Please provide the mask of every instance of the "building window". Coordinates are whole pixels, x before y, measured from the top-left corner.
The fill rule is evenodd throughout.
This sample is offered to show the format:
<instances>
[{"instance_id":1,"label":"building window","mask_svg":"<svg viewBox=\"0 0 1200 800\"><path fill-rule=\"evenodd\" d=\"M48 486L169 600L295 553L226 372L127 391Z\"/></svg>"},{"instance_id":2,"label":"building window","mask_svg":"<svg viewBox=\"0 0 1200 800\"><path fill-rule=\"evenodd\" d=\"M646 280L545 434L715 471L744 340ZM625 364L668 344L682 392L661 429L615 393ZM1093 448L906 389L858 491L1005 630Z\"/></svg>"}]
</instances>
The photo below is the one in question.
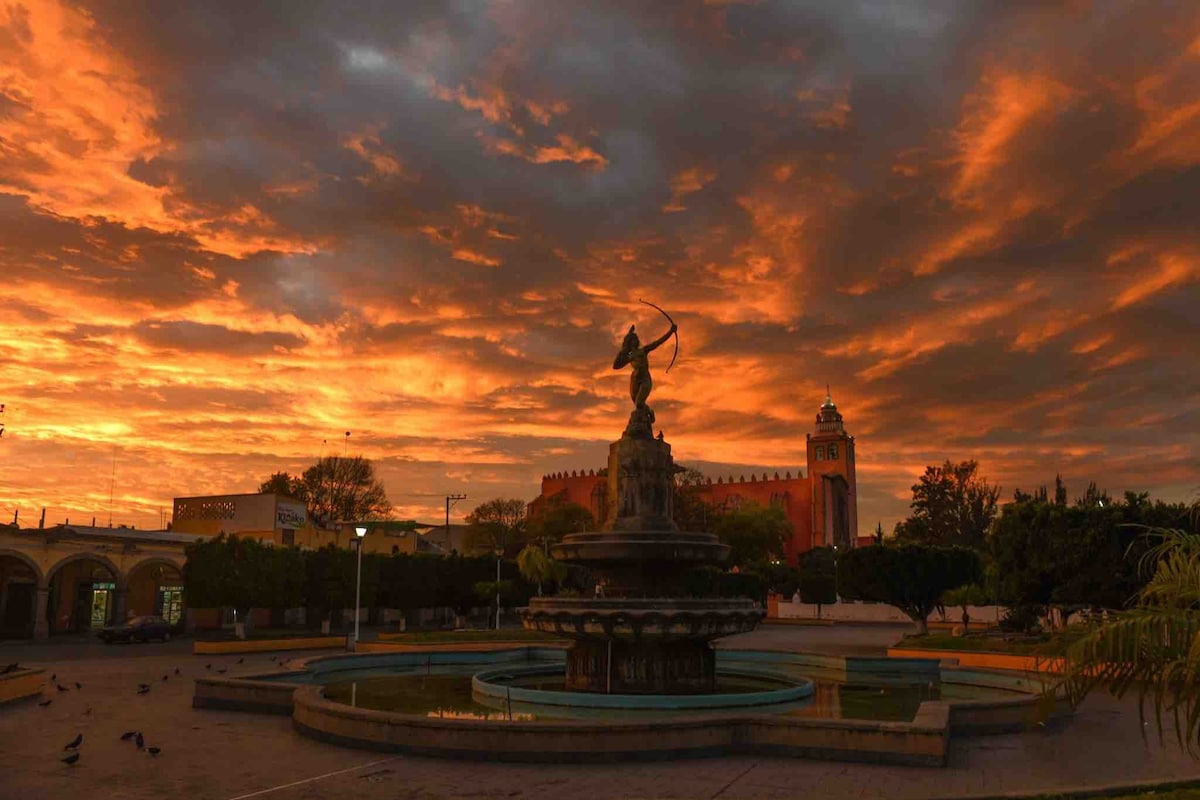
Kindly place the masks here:
<instances>
[{"instance_id":1,"label":"building window","mask_svg":"<svg viewBox=\"0 0 1200 800\"><path fill-rule=\"evenodd\" d=\"M828 447L828 456L830 460L836 460L838 457L838 446L835 444L830 444Z\"/></svg>"},{"instance_id":2,"label":"building window","mask_svg":"<svg viewBox=\"0 0 1200 800\"><path fill-rule=\"evenodd\" d=\"M285 546L295 546L295 533L294 529L283 529L282 534L282 544Z\"/></svg>"},{"instance_id":3,"label":"building window","mask_svg":"<svg viewBox=\"0 0 1200 800\"><path fill-rule=\"evenodd\" d=\"M820 461L825 459L825 448L822 446L817 446L815 449L815 460Z\"/></svg>"},{"instance_id":4,"label":"building window","mask_svg":"<svg viewBox=\"0 0 1200 800\"><path fill-rule=\"evenodd\" d=\"M163 585L158 588L155 607L156 614L162 617L171 625L176 625L181 621L183 609L183 585Z\"/></svg>"}]
</instances>

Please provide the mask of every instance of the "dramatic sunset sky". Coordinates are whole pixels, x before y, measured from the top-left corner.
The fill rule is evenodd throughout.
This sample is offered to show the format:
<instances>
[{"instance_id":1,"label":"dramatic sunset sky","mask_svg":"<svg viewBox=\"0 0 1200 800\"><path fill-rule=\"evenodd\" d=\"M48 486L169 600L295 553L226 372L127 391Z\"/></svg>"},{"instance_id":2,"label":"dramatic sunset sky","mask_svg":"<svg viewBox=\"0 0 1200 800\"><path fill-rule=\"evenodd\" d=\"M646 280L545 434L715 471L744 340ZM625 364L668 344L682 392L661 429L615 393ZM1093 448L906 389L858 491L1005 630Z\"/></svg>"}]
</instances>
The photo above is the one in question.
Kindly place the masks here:
<instances>
[{"instance_id":1,"label":"dramatic sunset sky","mask_svg":"<svg viewBox=\"0 0 1200 800\"><path fill-rule=\"evenodd\" d=\"M718 474L797 470L827 381L857 441L860 534L904 516L913 483L927 463L974 457L1007 496L1064 475L1073 496L1091 480L1115 493L1130 488L1181 501L1200 487L1200 3L984 2L601 3L563 2L148 3L0 0L0 394L7 430L0 442L0 518L107 520L111 470L117 461L113 521L154 527L174 496L252 491L274 470L297 470L344 445L375 460L399 516L438 520L444 492L466 492L462 511L493 496L535 497L542 473L599 466L628 418L627 375L609 367L630 322L653 337L666 325L639 297L662 304L680 323L681 357L667 376L671 343L655 354L654 409L678 460Z\"/></svg>"}]
</instances>

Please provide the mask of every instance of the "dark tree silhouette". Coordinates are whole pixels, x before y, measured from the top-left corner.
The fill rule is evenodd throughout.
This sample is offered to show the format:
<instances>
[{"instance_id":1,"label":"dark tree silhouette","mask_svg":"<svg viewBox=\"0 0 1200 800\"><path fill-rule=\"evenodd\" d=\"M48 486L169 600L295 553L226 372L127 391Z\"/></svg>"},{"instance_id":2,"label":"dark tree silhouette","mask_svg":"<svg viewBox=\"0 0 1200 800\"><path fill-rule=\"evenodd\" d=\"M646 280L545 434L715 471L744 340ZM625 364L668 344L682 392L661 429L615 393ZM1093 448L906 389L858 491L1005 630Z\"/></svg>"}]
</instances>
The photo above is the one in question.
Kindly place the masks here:
<instances>
[{"instance_id":1,"label":"dark tree silhouette","mask_svg":"<svg viewBox=\"0 0 1200 800\"><path fill-rule=\"evenodd\" d=\"M284 472L275 473L260 486L260 492L284 494L305 502L310 518L327 526L337 521L349 521L386 518L392 509L382 482L377 479L372 461L361 456L346 458L330 456L321 459L298 477Z\"/></svg>"},{"instance_id":2,"label":"dark tree silhouette","mask_svg":"<svg viewBox=\"0 0 1200 800\"><path fill-rule=\"evenodd\" d=\"M973 460L955 463L947 460L940 466L928 466L917 484L913 486L912 512L909 518L897 524L895 532L897 542L941 546L963 546L981 550L985 548L987 531L996 514L1000 487L992 485L978 475L978 463Z\"/></svg>"}]
</instances>

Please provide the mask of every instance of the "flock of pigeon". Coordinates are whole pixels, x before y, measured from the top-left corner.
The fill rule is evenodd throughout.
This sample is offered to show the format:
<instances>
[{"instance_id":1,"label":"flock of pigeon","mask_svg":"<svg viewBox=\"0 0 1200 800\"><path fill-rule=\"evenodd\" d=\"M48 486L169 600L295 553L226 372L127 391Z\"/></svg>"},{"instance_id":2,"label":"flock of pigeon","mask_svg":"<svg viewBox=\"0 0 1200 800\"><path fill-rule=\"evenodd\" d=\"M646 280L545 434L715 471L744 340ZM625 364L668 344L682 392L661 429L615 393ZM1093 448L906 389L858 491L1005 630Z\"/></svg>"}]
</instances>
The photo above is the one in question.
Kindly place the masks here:
<instances>
[{"instance_id":1,"label":"flock of pigeon","mask_svg":"<svg viewBox=\"0 0 1200 800\"><path fill-rule=\"evenodd\" d=\"M123 733L120 737L122 741L132 741L139 752L144 752L156 758L163 751L158 746L146 746L143 732L135 730L131 730ZM81 755L80 748L84 738L83 733L78 733L62 750L68 754L60 759L64 764L75 765L80 761ZM52 673L49 679L59 693L68 692L70 688L57 681L57 673ZM136 693L141 696L151 692L151 684L139 682ZM11 673L19 668L19 663L11 663L0 670L0 675ZM53 702L53 698L47 698L38 702L37 705L44 708L49 707ZM75 691L80 691L84 688L82 683L74 681ZM164 683L170 679L170 674L163 674L160 681ZM227 673L226 667L215 670L217 674ZM174 676L181 676L181 671L177 666L174 670ZM240 656L235 663L242 665L246 659ZM212 663L205 664L205 670L212 671ZM89 705L84 713L89 716L92 710ZM275 663L277 657L273 656L270 660Z\"/></svg>"}]
</instances>

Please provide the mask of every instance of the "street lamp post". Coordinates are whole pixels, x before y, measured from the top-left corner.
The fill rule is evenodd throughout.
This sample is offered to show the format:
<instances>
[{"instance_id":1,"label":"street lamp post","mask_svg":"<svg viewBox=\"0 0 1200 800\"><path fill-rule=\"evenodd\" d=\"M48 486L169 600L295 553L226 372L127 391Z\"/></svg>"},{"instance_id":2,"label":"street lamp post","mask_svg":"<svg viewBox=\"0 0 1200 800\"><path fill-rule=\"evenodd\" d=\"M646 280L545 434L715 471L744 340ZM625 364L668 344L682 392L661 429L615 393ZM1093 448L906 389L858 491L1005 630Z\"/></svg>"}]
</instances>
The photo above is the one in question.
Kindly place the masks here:
<instances>
[{"instance_id":1,"label":"street lamp post","mask_svg":"<svg viewBox=\"0 0 1200 800\"><path fill-rule=\"evenodd\" d=\"M500 628L500 612L501 604L500 589L501 561L503 553L503 549L497 548L496 553L497 557L496 568L496 619L495 628L498 632Z\"/></svg>"},{"instance_id":2,"label":"street lamp post","mask_svg":"<svg viewBox=\"0 0 1200 800\"><path fill-rule=\"evenodd\" d=\"M365 538L367 532L367 528L363 526L356 526L355 531L357 538L357 562L355 618L354 635L353 639L355 648L359 639L359 632L361 601L361 579L362 549Z\"/></svg>"}]
</instances>

